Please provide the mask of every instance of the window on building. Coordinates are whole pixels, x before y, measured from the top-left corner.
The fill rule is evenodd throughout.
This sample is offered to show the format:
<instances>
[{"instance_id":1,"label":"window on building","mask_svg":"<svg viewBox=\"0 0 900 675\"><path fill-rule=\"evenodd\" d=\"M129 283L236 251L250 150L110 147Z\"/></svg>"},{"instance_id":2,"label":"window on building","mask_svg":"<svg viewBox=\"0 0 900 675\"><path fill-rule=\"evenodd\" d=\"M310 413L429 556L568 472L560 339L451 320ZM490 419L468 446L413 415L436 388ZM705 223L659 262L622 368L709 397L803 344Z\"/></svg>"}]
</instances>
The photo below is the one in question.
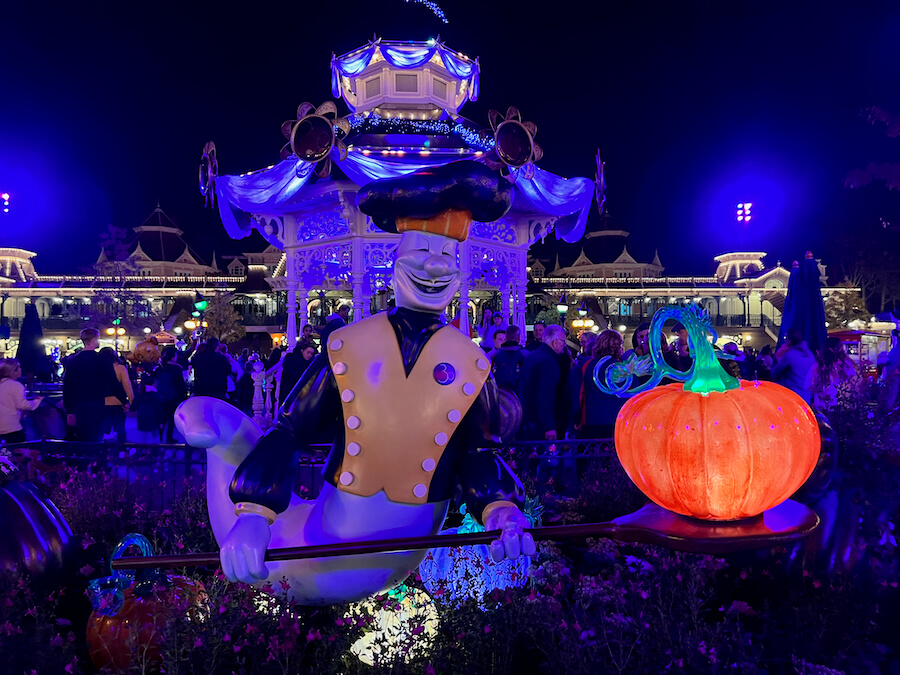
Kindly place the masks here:
<instances>
[{"instance_id":1,"label":"window on building","mask_svg":"<svg viewBox=\"0 0 900 675\"><path fill-rule=\"evenodd\" d=\"M418 90L418 78L416 74L407 74L397 73L395 76L395 88L398 93L416 93Z\"/></svg>"},{"instance_id":2,"label":"window on building","mask_svg":"<svg viewBox=\"0 0 900 675\"><path fill-rule=\"evenodd\" d=\"M365 84L365 94L366 98L372 98L378 96L381 92L381 85L380 76L366 81Z\"/></svg>"},{"instance_id":3,"label":"window on building","mask_svg":"<svg viewBox=\"0 0 900 675\"><path fill-rule=\"evenodd\" d=\"M435 96L443 99L447 99L447 83L436 78L433 81L433 92Z\"/></svg>"}]
</instances>

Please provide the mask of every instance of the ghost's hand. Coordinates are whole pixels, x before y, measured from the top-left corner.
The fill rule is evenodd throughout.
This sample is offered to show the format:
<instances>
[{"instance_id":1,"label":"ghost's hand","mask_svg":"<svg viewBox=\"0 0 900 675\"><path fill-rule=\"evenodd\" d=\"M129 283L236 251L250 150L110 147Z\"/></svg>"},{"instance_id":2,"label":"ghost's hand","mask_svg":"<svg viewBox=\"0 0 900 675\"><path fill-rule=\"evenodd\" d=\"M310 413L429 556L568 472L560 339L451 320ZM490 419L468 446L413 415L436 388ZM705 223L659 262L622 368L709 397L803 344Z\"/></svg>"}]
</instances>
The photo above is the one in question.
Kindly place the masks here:
<instances>
[{"instance_id":1,"label":"ghost's hand","mask_svg":"<svg viewBox=\"0 0 900 675\"><path fill-rule=\"evenodd\" d=\"M489 505L485 510L487 514L484 520L485 529L489 531L500 530L501 534L500 538L490 543L491 558L496 562L501 562L504 558L515 559L522 555L531 556L535 554L536 548L532 535L524 531L529 525L528 521L520 509L512 503L496 506Z\"/></svg>"},{"instance_id":2,"label":"ghost's hand","mask_svg":"<svg viewBox=\"0 0 900 675\"><path fill-rule=\"evenodd\" d=\"M220 548L220 559L224 575L231 581L240 581L251 584L267 578L269 571L264 562L265 555L271 536L269 521L263 516L250 513L243 513L239 517Z\"/></svg>"}]
</instances>

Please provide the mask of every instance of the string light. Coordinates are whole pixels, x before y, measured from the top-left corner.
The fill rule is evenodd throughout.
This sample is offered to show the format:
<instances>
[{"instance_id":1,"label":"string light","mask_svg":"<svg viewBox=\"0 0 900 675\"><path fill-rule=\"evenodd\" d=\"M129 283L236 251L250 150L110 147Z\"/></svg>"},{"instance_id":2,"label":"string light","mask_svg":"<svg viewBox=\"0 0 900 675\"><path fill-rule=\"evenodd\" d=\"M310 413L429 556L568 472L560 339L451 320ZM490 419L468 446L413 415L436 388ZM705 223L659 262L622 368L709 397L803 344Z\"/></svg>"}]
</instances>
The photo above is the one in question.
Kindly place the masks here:
<instances>
[{"instance_id":1,"label":"string light","mask_svg":"<svg viewBox=\"0 0 900 675\"><path fill-rule=\"evenodd\" d=\"M445 24L449 23L444 13L437 3L432 0L404 0L408 3L411 2L425 6L433 12L437 18L441 20Z\"/></svg>"},{"instance_id":2,"label":"string light","mask_svg":"<svg viewBox=\"0 0 900 675\"><path fill-rule=\"evenodd\" d=\"M368 133L394 133L443 135L448 136L454 135L459 137L468 145L483 151L490 151L494 145L493 137L484 135L480 132L462 124L443 120L425 120L403 119L394 117L390 118L372 113L368 115L351 115L349 119L351 130L359 134Z\"/></svg>"}]
</instances>

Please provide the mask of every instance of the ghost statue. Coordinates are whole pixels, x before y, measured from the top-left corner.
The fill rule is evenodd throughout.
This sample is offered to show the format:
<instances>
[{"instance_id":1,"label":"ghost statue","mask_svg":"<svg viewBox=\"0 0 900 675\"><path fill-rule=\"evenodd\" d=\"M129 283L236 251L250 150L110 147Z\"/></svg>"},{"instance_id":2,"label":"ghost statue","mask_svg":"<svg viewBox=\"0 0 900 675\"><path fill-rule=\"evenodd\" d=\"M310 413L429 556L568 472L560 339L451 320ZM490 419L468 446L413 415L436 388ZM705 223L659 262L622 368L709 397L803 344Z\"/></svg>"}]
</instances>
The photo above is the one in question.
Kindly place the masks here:
<instances>
[{"instance_id":1,"label":"ghost statue","mask_svg":"<svg viewBox=\"0 0 900 675\"><path fill-rule=\"evenodd\" d=\"M208 448L208 506L224 573L230 580L251 583L288 579L290 596L304 604L317 605L358 600L400 584L423 560L426 551L407 551L265 563L266 549L428 535L439 532L452 498L460 487L468 512L489 530L501 530L501 537L490 545L494 560L534 554L535 546L522 513L523 487L507 465L492 452L477 448L510 439L522 421L518 399L494 385L489 359L479 347L441 317L459 288L458 243L465 240L472 220L487 222L501 218L511 206L511 184L479 163L462 161L393 179L376 181L358 193L359 208L382 230L401 233L392 278L397 307L335 330L327 339L327 353L316 356L285 401L275 426L262 436L251 420L223 401L201 397L189 399L178 408L177 423L191 446ZM304 501L292 492L300 457L309 455L309 439L330 433L335 440L324 470L324 486L316 500Z\"/></svg>"}]
</instances>

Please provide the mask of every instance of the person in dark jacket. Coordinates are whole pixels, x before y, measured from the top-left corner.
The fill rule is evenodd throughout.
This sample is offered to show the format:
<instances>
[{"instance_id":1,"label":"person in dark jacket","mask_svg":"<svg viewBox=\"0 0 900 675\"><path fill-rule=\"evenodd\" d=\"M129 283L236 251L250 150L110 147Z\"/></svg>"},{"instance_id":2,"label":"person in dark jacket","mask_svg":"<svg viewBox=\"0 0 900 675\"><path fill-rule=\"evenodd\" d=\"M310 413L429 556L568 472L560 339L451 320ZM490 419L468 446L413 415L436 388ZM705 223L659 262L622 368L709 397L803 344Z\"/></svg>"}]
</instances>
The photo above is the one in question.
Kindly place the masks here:
<instances>
[{"instance_id":1,"label":"person in dark jacket","mask_svg":"<svg viewBox=\"0 0 900 675\"><path fill-rule=\"evenodd\" d=\"M99 341L99 331L92 328L82 329L80 336L85 348L67 361L63 384L63 399L69 425L76 428L78 440L85 442L98 442L102 439L106 413L105 401L107 396L114 396L123 402L127 400L125 392L117 378L112 362L98 353Z\"/></svg>"},{"instance_id":2,"label":"person in dark jacket","mask_svg":"<svg viewBox=\"0 0 900 675\"><path fill-rule=\"evenodd\" d=\"M543 335L545 328L545 323L542 321L536 321L533 327L531 334L526 341L525 350L530 352L536 350L543 342Z\"/></svg>"},{"instance_id":3,"label":"person in dark jacket","mask_svg":"<svg viewBox=\"0 0 900 675\"><path fill-rule=\"evenodd\" d=\"M218 352L219 339L213 337L206 341L204 348L196 352L191 360L194 376L193 395L198 396L210 396L226 400L227 394L228 378L232 371L230 363L226 357Z\"/></svg>"},{"instance_id":4,"label":"person in dark jacket","mask_svg":"<svg viewBox=\"0 0 900 675\"><path fill-rule=\"evenodd\" d=\"M328 336L335 330L347 325L350 317L350 306L345 304L339 308L336 312L327 318L325 326L321 329L320 338L322 346L327 344Z\"/></svg>"},{"instance_id":5,"label":"person in dark jacket","mask_svg":"<svg viewBox=\"0 0 900 675\"><path fill-rule=\"evenodd\" d=\"M314 344L302 341L297 343L293 350L282 358L281 375L278 392L278 403L279 409L303 374L317 352Z\"/></svg>"},{"instance_id":6,"label":"person in dark jacket","mask_svg":"<svg viewBox=\"0 0 900 675\"><path fill-rule=\"evenodd\" d=\"M519 381L526 354L519 343L519 327L512 325L507 330L507 339L501 346L499 351L492 357L492 371L498 385L513 392L519 392Z\"/></svg>"},{"instance_id":7,"label":"person in dark jacket","mask_svg":"<svg viewBox=\"0 0 900 675\"><path fill-rule=\"evenodd\" d=\"M796 328L792 328L788 332L786 341L778 350L775 355L776 363L771 372L773 380L798 394L808 403L811 401L811 393L808 387L808 376L816 363L815 358L805 341L802 331Z\"/></svg>"},{"instance_id":8,"label":"person in dark jacket","mask_svg":"<svg viewBox=\"0 0 900 675\"><path fill-rule=\"evenodd\" d=\"M599 360L609 357L600 371L599 376L604 379L609 367L622 360L623 338L619 333L613 330L604 330L593 345L593 357L586 367L579 399L579 419L575 426L577 438L613 438L616 419L620 409L627 400L601 391L594 381L593 372Z\"/></svg>"},{"instance_id":9,"label":"person in dark jacket","mask_svg":"<svg viewBox=\"0 0 900 675\"><path fill-rule=\"evenodd\" d=\"M520 399L522 404L524 424L523 433L527 440L557 440L556 417L557 389L561 380L559 358L566 348L564 329L554 324L546 327L543 333L543 343L526 357L522 370L520 386Z\"/></svg>"},{"instance_id":10,"label":"person in dark jacket","mask_svg":"<svg viewBox=\"0 0 900 675\"><path fill-rule=\"evenodd\" d=\"M184 380L184 371L177 361L178 352L176 348L170 345L163 350L160 364L154 372L153 376L156 382L156 388L162 404L162 415L166 432L166 443L175 443L174 432L175 428L174 417L176 409L187 397L187 392Z\"/></svg>"},{"instance_id":11,"label":"person in dark jacket","mask_svg":"<svg viewBox=\"0 0 900 675\"><path fill-rule=\"evenodd\" d=\"M584 331L578 338L581 350L572 364L566 386L566 393L568 409L568 417L567 438L576 438L576 425L580 423L581 415L581 400L584 378L591 376L587 368L588 364L594 361L593 353L598 334L591 331Z\"/></svg>"}]
</instances>

